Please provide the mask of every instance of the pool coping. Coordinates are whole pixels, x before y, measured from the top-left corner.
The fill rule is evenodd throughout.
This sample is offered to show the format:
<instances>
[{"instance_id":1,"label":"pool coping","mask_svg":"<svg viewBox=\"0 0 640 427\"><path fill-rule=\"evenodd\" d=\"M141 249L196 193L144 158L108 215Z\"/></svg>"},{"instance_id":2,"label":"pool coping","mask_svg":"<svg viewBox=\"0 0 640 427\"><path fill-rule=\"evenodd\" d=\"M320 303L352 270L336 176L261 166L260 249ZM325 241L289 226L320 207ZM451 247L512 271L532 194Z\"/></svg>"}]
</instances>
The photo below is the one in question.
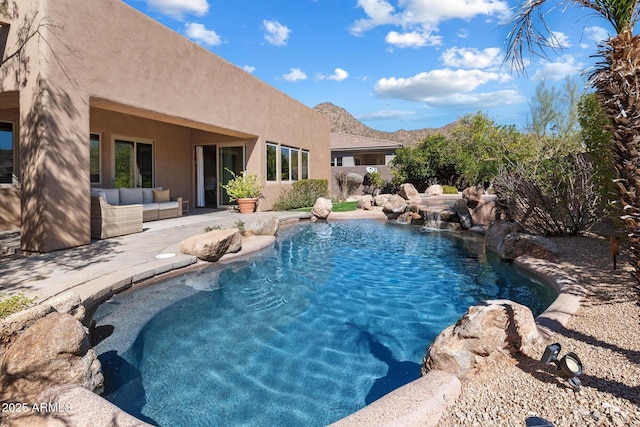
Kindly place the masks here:
<instances>
[{"instance_id":1,"label":"pool coping","mask_svg":"<svg viewBox=\"0 0 640 427\"><path fill-rule=\"evenodd\" d=\"M447 372L435 370L395 390L352 414L330 425L334 427L371 426L413 426L436 427L448 408L453 405L462 392L462 384L456 376ZM585 290L576 279L564 272L559 265L549 261L528 256L520 256L513 261L515 265L535 276L556 290L558 296L548 308L535 319L540 335L547 340L557 331L565 327L572 315L576 313L585 294ZM74 393L70 392L70 388L63 388L58 392L54 389L50 390L51 400L61 404L68 403L74 407L81 407L86 418L79 417L77 413L62 414L64 419L68 414L69 421L91 420L95 413L94 408L109 409L110 413L127 420L126 425L145 426L149 425L124 412L97 394L80 392ZM272 245L276 240L274 236L248 236L243 239L243 250L235 254L225 254L219 262L227 262L253 254ZM376 213L362 216L346 216L332 219L359 219L370 218L383 219ZM83 397L78 402L78 393ZM93 294L90 299L95 301Z\"/></svg>"}]
</instances>

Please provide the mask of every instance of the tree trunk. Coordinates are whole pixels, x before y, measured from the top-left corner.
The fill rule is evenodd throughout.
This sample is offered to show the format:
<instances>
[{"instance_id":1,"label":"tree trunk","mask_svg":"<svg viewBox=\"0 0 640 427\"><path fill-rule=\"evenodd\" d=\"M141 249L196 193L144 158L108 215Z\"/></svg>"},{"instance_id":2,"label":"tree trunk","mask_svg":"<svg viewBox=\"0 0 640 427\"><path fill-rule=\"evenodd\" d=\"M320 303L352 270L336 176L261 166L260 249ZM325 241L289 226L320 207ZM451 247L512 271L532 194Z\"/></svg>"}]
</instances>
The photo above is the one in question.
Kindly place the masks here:
<instances>
[{"instance_id":1,"label":"tree trunk","mask_svg":"<svg viewBox=\"0 0 640 427\"><path fill-rule=\"evenodd\" d=\"M640 282L640 102L640 36L633 36L631 32L623 32L602 45L600 53L604 62L598 63L598 69L591 75L591 80L601 98L606 113L610 119L614 145L613 152L614 182L620 196L621 204L620 218L624 223L637 278Z\"/></svg>"}]
</instances>

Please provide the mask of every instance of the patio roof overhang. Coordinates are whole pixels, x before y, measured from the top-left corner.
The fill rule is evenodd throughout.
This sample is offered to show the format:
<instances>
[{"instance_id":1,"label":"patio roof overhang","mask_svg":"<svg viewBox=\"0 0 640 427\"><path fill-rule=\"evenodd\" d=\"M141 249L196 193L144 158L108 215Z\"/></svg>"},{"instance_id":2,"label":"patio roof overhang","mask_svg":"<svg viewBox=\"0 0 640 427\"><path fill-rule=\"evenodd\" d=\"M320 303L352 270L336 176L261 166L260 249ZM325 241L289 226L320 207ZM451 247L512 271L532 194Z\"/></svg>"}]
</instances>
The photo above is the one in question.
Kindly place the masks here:
<instances>
[{"instance_id":1,"label":"patio roof overhang","mask_svg":"<svg viewBox=\"0 0 640 427\"><path fill-rule=\"evenodd\" d=\"M226 135L240 139L255 139L259 136L237 130L221 127L214 124L201 123L187 118L178 117L163 113L148 110L137 107L126 105L102 98L90 97L90 106L102 109L158 121L162 122L213 133Z\"/></svg>"}]
</instances>

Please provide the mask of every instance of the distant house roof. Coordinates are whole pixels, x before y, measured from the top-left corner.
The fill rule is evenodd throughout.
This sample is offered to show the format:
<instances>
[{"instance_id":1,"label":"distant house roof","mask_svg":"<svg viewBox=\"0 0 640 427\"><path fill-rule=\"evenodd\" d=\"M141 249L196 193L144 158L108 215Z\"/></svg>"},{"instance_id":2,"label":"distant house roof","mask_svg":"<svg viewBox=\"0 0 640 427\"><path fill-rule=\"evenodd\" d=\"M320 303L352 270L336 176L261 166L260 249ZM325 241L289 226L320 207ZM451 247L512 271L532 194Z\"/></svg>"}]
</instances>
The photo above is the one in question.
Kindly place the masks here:
<instances>
[{"instance_id":1,"label":"distant house roof","mask_svg":"<svg viewBox=\"0 0 640 427\"><path fill-rule=\"evenodd\" d=\"M331 150L345 150L378 149L394 149L401 148L402 144L396 142L385 140L354 135L341 133L331 133Z\"/></svg>"}]
</instances>

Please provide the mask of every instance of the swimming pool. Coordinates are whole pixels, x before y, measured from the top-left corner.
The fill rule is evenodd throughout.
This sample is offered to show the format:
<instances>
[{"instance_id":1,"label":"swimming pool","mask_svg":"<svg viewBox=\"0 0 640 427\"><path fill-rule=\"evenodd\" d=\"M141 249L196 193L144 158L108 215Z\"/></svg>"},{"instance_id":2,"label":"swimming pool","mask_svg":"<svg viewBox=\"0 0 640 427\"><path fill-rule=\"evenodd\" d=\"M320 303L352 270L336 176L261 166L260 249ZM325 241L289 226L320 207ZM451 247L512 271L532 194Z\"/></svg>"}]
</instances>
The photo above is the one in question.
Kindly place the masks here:
<instances>
[{"instance_id":1,"label":"swimming pool","mask_svg":"<svg viewBox=\"0 0 640 427\"><path fill-rule=\"evenodd\" d=\"M506 298L528 305L536 315L544 310L556 296L552 289L521 275L515 269L485 255L483 240L454 233L421 231L417 228L364 220L333 223L302 224L281 230L276 246L248 259L224 265L214 264L198 272L172 278L160 284L121 294L99 307L94 317L100 330L113 328L113 334L96 346L105 374L105 397L129 413L151 423L167 426L186 425L253 425L322 426L345 417L392 390L420 376L420 363L429 344L442 329L455 322L470 305L485 299Z\"/></svg>"}]
</instances>

